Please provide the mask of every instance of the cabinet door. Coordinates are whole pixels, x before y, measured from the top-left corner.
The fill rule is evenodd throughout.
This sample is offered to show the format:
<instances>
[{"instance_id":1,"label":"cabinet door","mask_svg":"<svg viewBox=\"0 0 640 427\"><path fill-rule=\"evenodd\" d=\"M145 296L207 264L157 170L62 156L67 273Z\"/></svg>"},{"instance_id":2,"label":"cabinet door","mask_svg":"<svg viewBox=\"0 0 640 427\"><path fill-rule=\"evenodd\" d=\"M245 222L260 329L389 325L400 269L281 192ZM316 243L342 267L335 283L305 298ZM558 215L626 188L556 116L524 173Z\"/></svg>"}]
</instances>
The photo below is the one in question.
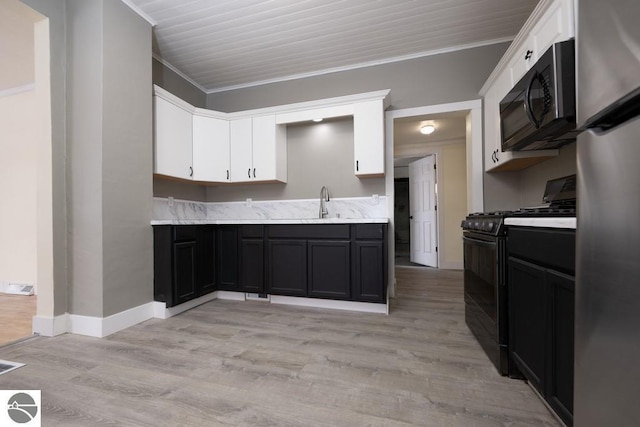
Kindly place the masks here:
<instances>
[{"instance_id":1,"label":"cabinet door","mask_svg":"<svg viewBox=\"0 0 640 427\"><path fill-rule=\"evenodd\" d=\"M253 136L252 129L252 118L245 118L230 121L230 177L232 182L246 182L252 180L253 165L252 140Z\"/></svg>"},{"instance_id":2,"label":"cabinet door","mask_svg":"<svg viewBox=\"0 0 640 427\"><path fill-rule=\"evenodd\" d=\"M353 299L358 301L379 302L386 302L386 296L384 282L384 264L386 261L384 258L384 245L382 241L355 241L354 246L355 253L354 268Z\"/></svg>"},{"instance_id":3,"label":"cabinet door","mask_svg":"<svg viewBox=\"0 0 640 427\"><path fill-rule=\"evenodd\" d=\"M304 240L268 240L268 293L276 295L301 296L307 296L307 242Z\"/></svg>"},{"instance_id":4,"label":"cabinet door","mask_svg":"<svg viewBox=\"0 0 640 427\"><path fill-rule=\"evenodd\" d=\"M241 247L240 266L240 279L241 289L245 292L261 293L265 292L264 279L264 242L260 239L242 239Z\"/></svg>"},{"instance_id":5,"label":"cabinet door","mask_svg":"<svg viewBox=\"0 0 640 427\"><path fill-rule=\"evenodd\" d=\"M276 181L286 182L287 177L286 170L286 127L283 125L277 125L275 115L266 115L252 118L253 149L252 147L253 161L252 178L257 181Z\"/></svg>"},{"instance_id":6,"label":"cabinet door","mask_svg":"<svg viewBox=\"0 0 640 427\"><path fill-rule=\"evenodd\" d=\"M529 263L510 257L508 261L509 345L512 358L522 373L540 393L544 394L545 356L547 349L546 344L546 302L545 269Z\"/></svg>"},{"instance_id":7,"label":"cabinet door","mask_svg":"<svg viewBox=\"0 0 640 427\"><path fill-rule=\"evenodd\" d=\"M237 226L218 226L216 237L217 261L216 269L217 275L217 286L219 290L238 291L240 290L238 278L239 257L238 230Z\"/></svg>"},{"instance_id":8,"label":"cabinet door","mask_svg":"<svg viewBox=\"0 0 640 427\"><path fill-rule=\"evenodd\" d=\"M354 104L354 167L356 176L378 175L376 176L384 175L384 106L382 100L376 100Z\"/></svg>"},{"instance_id":9,"label":"cabinet door","mask_svg":"<svg viewBox=\"0 0 640 427\"><path fill-rule=\"evenodd\" d=\"M228 182L230 179L230 152L229 121L205 116L193 115L193 179L198 181L219 182Z\"/></svg>"},{"instance_id":10,"label":"cabinet door","mask_svg":"<svg viewBox=\"0 0 640 427\"><path fill-rule=\"evenodd\" d=\"M548 383L546 394L550 404L568 426L572 424L573 400L574 354L574 293L575 285L574 278L548 269L547 274L547 280L551 294L551 317L550 321L551 341L550 369L547 377Z\"/></svg>"},{"instance_id":11,"label":"cabinet door","mask_svg":"<svg viewBox=\"0 0 640 427\"><path fill-rule=\"evenodd\" d=\"M350 299L350 242L338 241L308 241L308 296L337 299Z\"/></svg>"},{"instance_id":12,"label":"cabinet door","mask_svg":"<svg viewBox=\"0 0 640 427\"><path fill-rule=\"evenodd\" d=\"M185 241L183 242L175 242L173 245L173 263L174 276L175 304L180 304L196 297L197 293L196 279L197 275L196 270L196 241Z\"/></svg>"},{"instance_id":13,"label":"cabinet door","mask_svg":"<svg viewBox=\"0 0 640 427\"><path fill-rule=\"evenodd\" d=\"M535 61L541 57L549 47L558 42L570 39L575 36L574 13L574 0L556 0L539 20L533 28L530 35L530 39L533 46Z\"/></svg>"},{"instance_id":14,"label":"cabinet door","mask_svg":"<svg viewBox=\"0 0 640 427\"><path fill-rule=\"evenodd\" d=\"M192 163L192 138L193 126L191 113L162 98L155 96L154 101L155 110L154 115L155 145L154 173L185 179L192 179L193 170Z\"/></svg>"},{"instance_id":15,"label":"cabinet door","mask_svg":"<svg viewBox=\"0 0 640 427\"><path fill-rule=\"evenodd\" d=\"M198 226L197 245L198 265L197 269L198 273L198 297L216 290L215 275L215 226L209 225Z\"/></svg>"}]
</instances>

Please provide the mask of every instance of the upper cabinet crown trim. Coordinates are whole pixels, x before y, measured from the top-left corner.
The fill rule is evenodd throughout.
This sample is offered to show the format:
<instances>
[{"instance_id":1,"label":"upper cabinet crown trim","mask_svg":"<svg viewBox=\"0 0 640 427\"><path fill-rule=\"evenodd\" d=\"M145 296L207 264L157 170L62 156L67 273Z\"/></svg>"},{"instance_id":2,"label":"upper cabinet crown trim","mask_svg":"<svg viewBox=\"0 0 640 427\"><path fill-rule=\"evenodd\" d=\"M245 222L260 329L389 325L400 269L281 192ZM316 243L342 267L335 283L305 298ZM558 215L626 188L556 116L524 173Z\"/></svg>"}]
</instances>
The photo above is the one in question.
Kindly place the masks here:
<instances>
[{"instance_id":1,"label":"upper cabinet crown trim","mask_svg":"<svg viewBox=\"0 0 640 427\"><path fill-rule=\"evenodd\" d=\"M383 100L384 109L388 108L389 104L388 94L391 93L389 89L350 95L322 99L282 105L257 109L228 113L195 107L164 89L154 84L154 94L193 114L195 114L229 120L276 114L292 113L310 110L315 110L323 108L341 106L376 100Z\"/></svg>"},{"instance_id":2,"label":"upper cabinet crown trim","mask_svg":"<svg viewBox=\"0 0 640 427\"><path fill-rule=\"evenodd\" d=\"M506 67L507 67L509 62L521 47L526 40L536 24L544 14L551 7L555 0L541 0L535 8L498 63L480 90L479 95L484 96L488 90Z\"/></svg>"}]
</instances>

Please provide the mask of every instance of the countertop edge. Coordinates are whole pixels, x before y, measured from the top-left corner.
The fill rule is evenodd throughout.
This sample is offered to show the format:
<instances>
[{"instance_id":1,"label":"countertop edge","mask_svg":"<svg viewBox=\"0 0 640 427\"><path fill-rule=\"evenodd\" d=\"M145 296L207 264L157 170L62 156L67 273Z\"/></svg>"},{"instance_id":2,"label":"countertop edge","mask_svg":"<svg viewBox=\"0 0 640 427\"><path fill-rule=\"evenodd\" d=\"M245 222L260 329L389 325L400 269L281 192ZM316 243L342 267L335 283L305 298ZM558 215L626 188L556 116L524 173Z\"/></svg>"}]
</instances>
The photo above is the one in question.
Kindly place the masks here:
<instances>
[{"instance_id":1,"label":"countertop edge","mask_svg":"<svg viewBox=\"0 0 640 427\"><path fill-rule=\"evenodd\" d=\"M273 224L360 224L381 223L385 224L389 223L389 218L337 218L321 219L317 219L247 219L225 220L152 220L149 224L153 226L158 225L230 225L261 224L266 225Z\"/></svg>"},{"instance_id":2,"label":"countertop edge","mask_svg":"<svg viewBox=\"0 0 640 427\"><path fill-rule=\"evenodd\" d=\"M576 229L576 224L577 222L575 217L533 217L521 218L509 217L504 220L504 224L508 226L526 226L530 227L553 228Z\"/></svg>"}]
</instances>

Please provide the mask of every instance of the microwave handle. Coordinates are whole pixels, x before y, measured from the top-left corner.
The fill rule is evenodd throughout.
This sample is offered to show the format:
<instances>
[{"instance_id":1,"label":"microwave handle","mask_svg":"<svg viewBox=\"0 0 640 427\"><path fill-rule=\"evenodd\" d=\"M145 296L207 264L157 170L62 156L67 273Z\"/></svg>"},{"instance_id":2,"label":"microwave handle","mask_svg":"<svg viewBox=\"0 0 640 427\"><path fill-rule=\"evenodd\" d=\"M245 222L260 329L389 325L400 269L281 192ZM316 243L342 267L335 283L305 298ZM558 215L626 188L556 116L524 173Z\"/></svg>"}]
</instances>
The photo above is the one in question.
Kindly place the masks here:
<instances>
[{"instance_id":1,"label":"microwave handle","mask_svg":"<svg viewBox=\"0 0 640 427\"><path fill-rule=\"evenodd\" d=\"M530 122L537 128L539 127L539 124L533 113L533 109L531 103L531 90L536 79L539 73L534 72L531 77L527 86L525 93L524 108Z\"/></svg>"},{"instance_id":2,"label":"microwave handle","mask_svg":"<svg viewBox=\"0 0 640 427\"><path fill-rule=\"evenodd\" d=\"M535 71L532 76L527 87L525 95L525 110L530 121L537 129L542 125L544 117L550 110L550 106L552 102L550 90L544 75ZM531 92L533 85L536 80L539 80L543 93L543 110L539 118L535 117L531 103Z\"/></svg>"}]
</instances>

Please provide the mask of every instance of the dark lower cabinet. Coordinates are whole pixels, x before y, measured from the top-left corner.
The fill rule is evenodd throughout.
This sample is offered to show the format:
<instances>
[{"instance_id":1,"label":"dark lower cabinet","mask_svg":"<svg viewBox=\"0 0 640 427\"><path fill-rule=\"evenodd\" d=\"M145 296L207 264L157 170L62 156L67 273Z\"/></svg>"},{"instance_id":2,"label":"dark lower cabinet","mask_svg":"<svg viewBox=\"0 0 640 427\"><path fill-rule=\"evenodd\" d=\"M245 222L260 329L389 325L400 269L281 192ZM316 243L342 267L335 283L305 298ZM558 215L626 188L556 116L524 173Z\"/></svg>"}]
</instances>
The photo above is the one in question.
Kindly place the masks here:
<instances>
[{"instance_id":1,"label":"dark lower cabinet","mask_svg":"<svg viewBox=\"0 0 640 427\"><path fill-rule=\"evenodd\" d=\"M263 225L249 225L243 226L241 231L242 237L240 251L240 282L241 288L244 292L255 293L265 293L264 268L264 252L263 229Z\"/></svg>"},{"instance_id":2,"label":"dark lower cabinet","mask_svg":"<svg viewBox=\"0 0 640 427\"><path fill-rule=\"evenodd\" d=\"M343 300L350 299L351 282L350 265L351 267L350 252L350 241L308 241L308 296Z\"/></svg>"},{"instance_id":3,"label":"dark lower cabinet","mask_svg":"<svg viewBox=\"0 0 640 427\"><path fill-rule=\"evenodd\" d=\"M383 241L354 241L353 271L352 296L354 300L366 302L382 302L386 301L385 286L386 269L385 266L386 259Z\"/></svg>"},{"instance_id":4,"label":"dark lower cabinet","mask_svg":"<svg viewBox=\"0 0 640 427\"><path fill-rule=\"evenodd\" d=\"M220 290L235 291L240 291L239 276L239 241L238 226L232 226L222 225L217 227L216 238L216 243L217 254L216 259L217 281L217 288Z\"/></svg>"},{"instance_id":5,"label":"dark lower cabinet","mask_svg":"<svg viewBox=\"0 0 640 427\"><path fill-rule=\"evenodd\" d=\"M166 303L168 308L188 301L215 290L215 265L214 261L215 251L214 227L205 225L199 226L154 226L154 300Z\"/></svg>"},{"instance_id":6,"label":"dark lower cabinet","mask_svg":"<svg viewBox=\"0 0 640 427\"><path fill-rule=\"evenodd\" d=\"M216 290L215 276L216 264L215 238L216 228L212 225L203 225L198 227L198 238L196 242L196 252L198 256L197 260L200 266L199 271L200 295L212 292Z\"/></svg>"},{"instance_id":7,"label":"dark lower cabinet","mask_svg":"<svg viewBox=\"0 0 640 427\"><path fill-rule=\"evenodd\" d=\"M575 231L513 227L508 230L507 248L509 252L508 265L509 347L512 359L525 378L538 390L550 406L567 425L573 424L574 327L575 267Z\"/></svg>"},{"instance_id":8,"label":"dark lower cabinet","mask_svg":"<svg viewBox=\"0 0 640 427\"><path fill-rule=\"evenodd\" d=\"M268 292L275 295L296 296L307 296L307 244L306 240L286 240L268 240L267 266L268 276Z\"/></svg>"},{"instance_id":9,"label":"dark lower cabinet","mask_svg":"<svg viewBox=\"0 0 640 427\"><path fill-rule=\"evenodd\" d=\"M575 281L573 277L560 273L548 271L547 278L551 292L550 328L551 332L550 367L548 378L547 396L550 404L565 422L572 420L573 406L574 360L574 317Z\"/></svg>"},{"instance_id":10,"label":"dark lower cabinet","mask_svg":"<svg viewBox=\"0 0 640 427\"><path fill-rule=\"evenodd\" d=\"M543 390L545 371L545 367L546 315L547 306L546 301L545 269L514 258L510 258L508 271L509 281L509 327L511 332L509 343L512 358L520 370L534 387L543 395Z\"/></svg>"},{"instance_id":11,"label":"dark lower cabinet","mask_svg":"<svg viewBox=\"0 0 640 427\"><path fill-rule=\"evenodd\" d=\"M169 308L210 292L218 290L381 303L386 302L386 224L294 224L260 225L170 225L154 226L154 300L166 303Z\"/></svg>"}]
</instances>

